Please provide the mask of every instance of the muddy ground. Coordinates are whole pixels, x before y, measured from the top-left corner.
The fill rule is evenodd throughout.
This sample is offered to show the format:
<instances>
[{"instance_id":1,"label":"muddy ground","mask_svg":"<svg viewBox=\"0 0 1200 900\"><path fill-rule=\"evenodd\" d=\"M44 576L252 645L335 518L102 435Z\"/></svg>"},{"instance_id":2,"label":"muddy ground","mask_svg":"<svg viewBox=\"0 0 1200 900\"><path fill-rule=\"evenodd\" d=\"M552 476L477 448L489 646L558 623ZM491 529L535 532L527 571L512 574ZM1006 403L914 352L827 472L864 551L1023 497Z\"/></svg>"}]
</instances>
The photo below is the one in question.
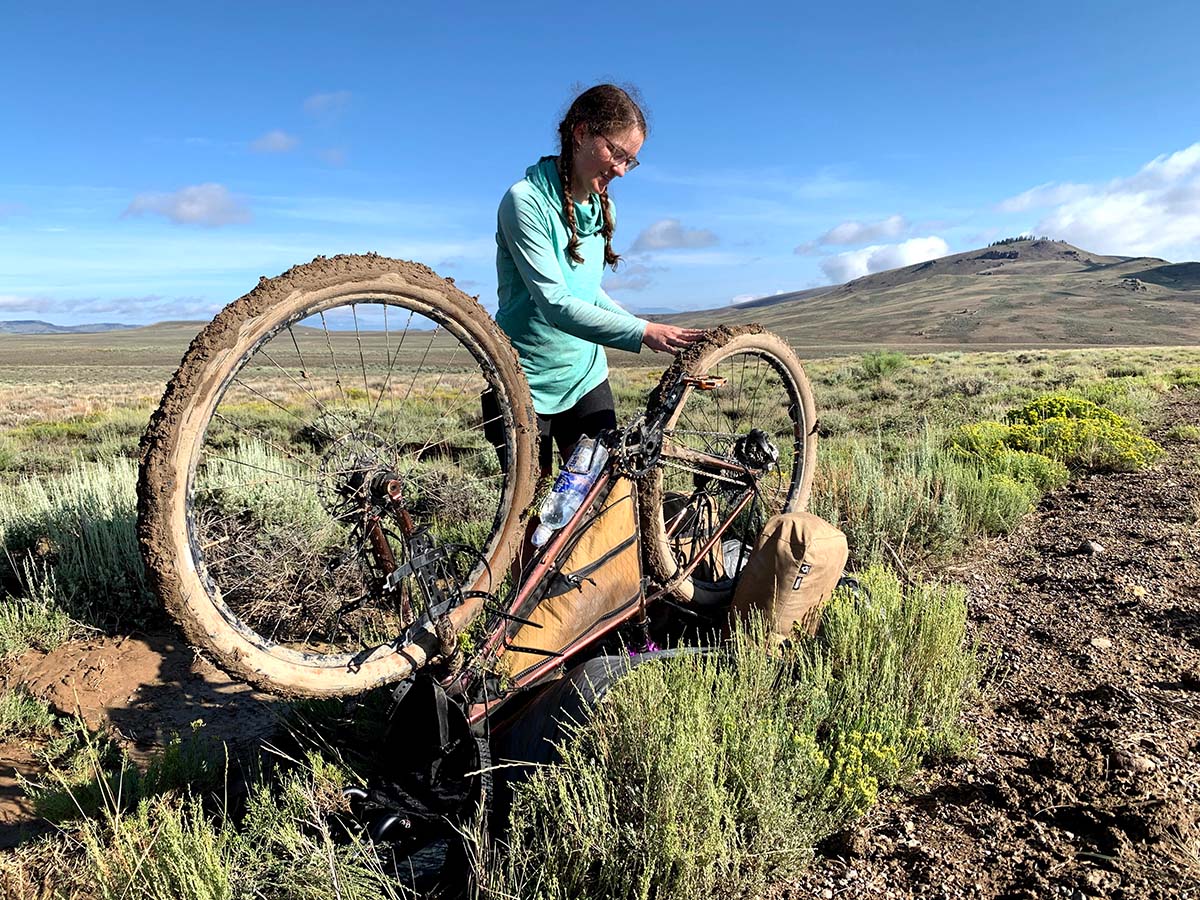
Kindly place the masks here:
<instances>
[{"instance_id":1,"label":"muddy ground","mask_svg":"<svg viewBox=\"0 0 1200 900\"><path fill-rule=\"evenodd\" d=\"M890 797L854 828L827 841L824 858L787 895L797 897L983 898L1001 900L1048 898L1200 898L1200 515L1200 444L1170 444L1170 460L1146 472L1084 478L1047 497L1013 535L989 544L947 574L969 586L970 625L988 665L982 701L968 715L979 742L976 758L923 771L918 783ZM1174 423L1200 423L1200 404L1193 400L1172 403L1160 432Z\"/></svg>"},{"instance_id":2,"label":"muddy ground","mask_svg":"<svg viewBox=\"0 0 1200 900\"><path fill-rule=\"evenodd\" d=\"M931 767L906 790L890 796L855 827L827 841L817 865L798 883L780 887L787 897L1070 898L1200 898L1200 525L1200 444L1173 443L1170 460L1144 473L1084 478L1049 496L1012 536L988 544L948 574L969 586L972 631L988 664L983 697L968 715L979 742L975 758ZM172 636L152 635L72 643L48 656L30 653L6 672L5 686L22 681L65 713L79 709L93 727L106 720L134 747L147 748L200 717L217 736L251 738L274 727L274 700L230 680ZM36 775L34 758L19 746L0 746L0 847L37 832L16 782L15 772ZM1163 425L1200 422L1200 402L1174 402Z\"/></svg>"}]
</instances>

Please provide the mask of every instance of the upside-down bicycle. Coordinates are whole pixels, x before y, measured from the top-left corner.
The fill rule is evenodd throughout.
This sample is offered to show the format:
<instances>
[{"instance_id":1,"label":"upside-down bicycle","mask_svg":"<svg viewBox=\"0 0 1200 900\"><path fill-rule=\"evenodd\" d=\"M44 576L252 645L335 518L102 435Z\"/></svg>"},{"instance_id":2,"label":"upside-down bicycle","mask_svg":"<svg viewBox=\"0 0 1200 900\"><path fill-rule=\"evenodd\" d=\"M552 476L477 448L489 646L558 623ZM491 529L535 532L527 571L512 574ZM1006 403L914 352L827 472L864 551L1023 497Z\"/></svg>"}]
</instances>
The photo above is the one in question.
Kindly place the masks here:
<instances>
[{"instance_id":1,"label":"upside-down bicycle","mask_svg":"<svg viewBox=\"0 0 1200 900\"><path fill-rule=\"evenodd\" d=\"M522 540L535 486L536 434L527 386L511 347L476 300L424 267L369 255L316 260L269 281L228 306L193 340L142 441L138 531L153 581L188 636L234 674L266 689L293 695L342 696L403 678L432 661L479 648L458 670L481 675L497 647L493 634L552 569L570 526L544 550L521 585L505 575ZM650 396L647 413L622 431L592 498L622 471L637 481L643 548L648 577L647 604L664 595L699 603L719 602L732 594L733 575L697 572L716 544L734 540L750 546L767 515L804 508L815 461L815 414L808 381L790 348L780 338L752 326L718 330L674 361ZM493 391L504 437L501 448L488 443L477 397ZM456 677L456 692L470 697L475 679Z\"/></svg>"},{"instance_id":2,"label":"upside-down bicycle","mask_svg":"<svg viewBox=\"0 0 1200 900\"><path fill-rule=\"evenodd\" d=\"M429 672L471 723L479 722L517 693L575 659L624 622L651 614L661 600L693 607L719 605L732 597L738 570L768 516L805 507L814 471L816 419L811 390L797 358L783 340L755 326L717 329L676 358L650 394L646 412L606 439L612 456L577 515L515 577L510 567L525 538L536 482L537 437L529 391L512 347L477 301L424 266L369 255L320 258L268 280L224 309L192 342L155 413L140 448L138 533L152 581L191 642L209 652L227 671L262 688L295 696L341 696ZM513 648L513 635L526 626L577 534L618 482L634 495L640 535L638 597L562 647ZM541 654L517 675L500 664L513 649ZM487 392L497 413L485 421L479 396Z\"/></svg>"}]
</instances>

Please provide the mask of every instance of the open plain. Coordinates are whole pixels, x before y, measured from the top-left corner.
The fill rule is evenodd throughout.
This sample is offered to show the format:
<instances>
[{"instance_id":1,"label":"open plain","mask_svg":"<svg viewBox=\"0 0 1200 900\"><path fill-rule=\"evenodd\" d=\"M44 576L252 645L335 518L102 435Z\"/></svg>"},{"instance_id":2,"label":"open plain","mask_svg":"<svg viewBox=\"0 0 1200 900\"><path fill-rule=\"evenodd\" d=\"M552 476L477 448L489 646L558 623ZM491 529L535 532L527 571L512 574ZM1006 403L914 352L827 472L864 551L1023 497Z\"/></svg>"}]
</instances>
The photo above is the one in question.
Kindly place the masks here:
<instances>
[{"instance_id":1,"label":"open plain","mask_svg":"<svg viewBox=\"0 0 1200 900\"><path fill-rule=\"evenodd\" d=\"M1160 271L1145 291L1121 283L1149 264L1105 259L1062 260L1063 244L1043 264L1068 286L1080 268L1120 275L1112 293L1145 328L1095 334L1069 302L1055 306L1059 324L1025 328L1031 306L957 292L922 325L913 310L896 306L887 291L935 290L938 283L874 283L875 294L839 308L863 310L813 336L823 299L766 303L701 319L760 318L792 337L815 388L820 418L820 461L811 509L842 527L850 538L852 572L883 566L900 585L940 584L964 597L966 625L953 640L969 648L980 674L959 682L963 743L915 752L920 765L867 773L877 787L820 820L828 830L812 847L792 848L792 864L754 869L767 896L1038 898L1200 897L1200 623L1200 349L1179 311L1195 301ZM160 816L151 782L176 799L244 778L187 756L189 734L249 765L264 737L275 739L297 706L241 686L187 646L146 589L133 536L134 459L145 422L199 323L171 323L96 335L0 335L0 530L8 560L0 584L0 673L6 689L0 755L0 881L5 897L102 897L77 870L103 856L120 830L101 813L115 773L139 782L148 816ZM1079 448L1028 471L1021 450L985 465L977 430L1048 396L1073 398L1131 423L1133 444ZM639 412L661 371L645 359L615 354L614 387L622 421ZM228 867L230 831L212 831L214 866ZM304 896L333 897L339 870L330 864L331 879ZM164 777L164 759L189 774L185 785ZM816 806L831 803L828 783L811 795ZM893 330L899 320L915 322L922 335Z\"/></svg>"}]
</instances>

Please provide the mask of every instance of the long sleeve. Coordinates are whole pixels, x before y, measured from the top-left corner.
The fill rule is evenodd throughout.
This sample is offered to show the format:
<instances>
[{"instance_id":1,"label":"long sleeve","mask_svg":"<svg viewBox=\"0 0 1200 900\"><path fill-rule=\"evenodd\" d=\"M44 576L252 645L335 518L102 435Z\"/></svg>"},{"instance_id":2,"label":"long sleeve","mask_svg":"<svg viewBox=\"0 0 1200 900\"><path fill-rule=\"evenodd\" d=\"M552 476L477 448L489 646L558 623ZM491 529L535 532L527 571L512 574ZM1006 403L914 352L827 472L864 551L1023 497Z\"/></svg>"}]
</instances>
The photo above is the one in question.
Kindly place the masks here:
<instances>
[{"instance_id":1,"label":"long sleeve","mask_svg":"<svg viewBox=\"0 0 1200 900\"><path fill-rule=\"evenodd\" d=\"M500 205L498 223L515 265L541 315L553 326L570 335L607 346L636 352L640 347L646 323L624 311L600 290L595 305L576 298L567 285L555 247L551 231L542 210L530 199L510 190Z\"/></svg>"},{"instance_id":2,"label":"long sleeve","mask_svg":"<svg viewBox=\"0 0 1200 900\"><path fill-rule=\"evenodd\" d=\"M635 316L611 298L601 287L597 289L595 301L597 306L615 313L630 317L635 319L642 324L643 331L647 322L648 321Z\"/></svg>"}]
</instances>

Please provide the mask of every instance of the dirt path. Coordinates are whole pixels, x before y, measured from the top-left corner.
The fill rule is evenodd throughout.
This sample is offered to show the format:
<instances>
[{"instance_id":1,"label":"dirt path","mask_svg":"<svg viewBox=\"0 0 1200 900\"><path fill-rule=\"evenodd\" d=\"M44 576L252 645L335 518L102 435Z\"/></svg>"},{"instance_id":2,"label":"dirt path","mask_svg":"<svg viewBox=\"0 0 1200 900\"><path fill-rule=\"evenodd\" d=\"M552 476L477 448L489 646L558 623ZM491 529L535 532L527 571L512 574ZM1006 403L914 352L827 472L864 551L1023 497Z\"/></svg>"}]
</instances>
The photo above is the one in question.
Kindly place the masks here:
<instances>
[{"instance_id":1,"label":"dirt path","mask_svg":"<svg viewBox=\"0 0 1200 900\"><path fill-rule=\"evenodd\" d=\"M1144 473L1086 478L1048 496L1016 533L983 549L977 560L947 573L968 585L972 628L990 665L983 701L970 715L979 740L977 759L928 771L912 791L882 804L854 832L837 836L825 849L829 855L796 888L796 897L1047 898L1200 898L1200 535L1200 443L1173 444L1170 460ZM1200 401L1174 401L1163 425L1200 422Z\"/></svg>"}]
</instances>

